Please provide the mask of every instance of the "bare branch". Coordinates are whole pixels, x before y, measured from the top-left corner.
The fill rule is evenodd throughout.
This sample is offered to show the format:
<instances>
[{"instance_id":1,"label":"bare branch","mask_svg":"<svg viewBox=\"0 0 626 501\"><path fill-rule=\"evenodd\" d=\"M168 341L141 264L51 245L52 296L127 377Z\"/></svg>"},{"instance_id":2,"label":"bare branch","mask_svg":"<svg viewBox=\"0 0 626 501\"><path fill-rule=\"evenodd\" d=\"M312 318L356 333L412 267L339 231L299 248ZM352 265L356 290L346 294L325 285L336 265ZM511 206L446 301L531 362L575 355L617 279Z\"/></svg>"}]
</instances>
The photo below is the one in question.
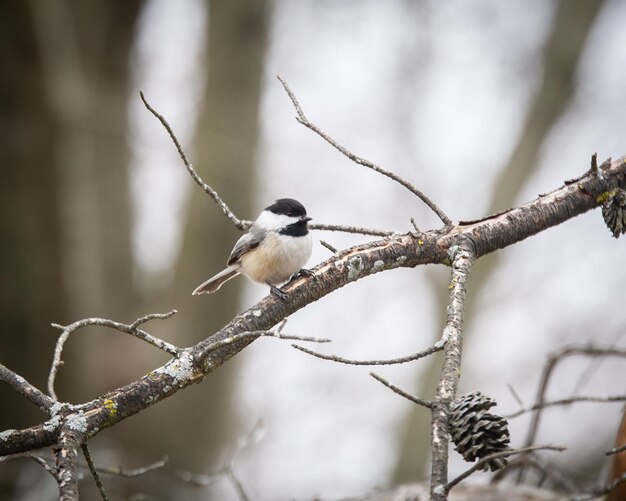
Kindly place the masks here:
<instances>
[{"instance_id":1,"label":"bare branch","mask_svg":"<svg viewBox=\"0 0 626 501\"><path fill-rule=\"evenodd\" d=\"M370 372L370 376L389 388L394 392L407 399L417 404L426 408L431 409L433 405L431 401L420 399L402 390L377 374Z\"/></svg>"},{"instance_id":2,"label":"bare branch","mask_svg":"<svg viewBox=\"0 0 626 501\"><path fill-rule=\"evenodd\" d=\"M241 220L232 212L216 191L203 181L201 177L197 174L192 165L188 160L177 138L167 120L152 107L147 101L142 90L140 96L144 105L161 123L167 131L177 150L181 159L192 178L203 190L206 194L210 196L213 200L220 208L223 213L233 224L238 230L246 230L251 224L249 221Z\"/></svg>"},{"instance_id":3,"label":"bare branch","mask_svg":"<svg viewBox=\"0 0 626 501\"><path fill-rule=\"evenodd\" d=\"M55 469L51 467L47 460L41 457L31 453L22 453L9 456L4 456L0 457L0 463L24 458L30 459L34 461L44 468L44 470L50 474L58 484L59 478Z\"/></svg>"},{"instance_id":4,"label":"bare branch","mask_svg":"<svg viewBox=\"0 0 626 501\"><path fill-rule=\"evenodd\" d=\"M446 324L444 328L442 337L438 344L444 346L444 358L440 378L432 408L431 443L432 464L431 469L431 500L436 501L443 501L447 500L448 448L450 436L449 425L450 406L455 399L460 375L464 317L464 306L466 295L466 286L475 256L474 247L467 241L460 245L452 247L449 252L452 265L452 271L450 279Z\"/></svg>"},{"instance_id":5,"label":"bare branch","mask_svg":"<svg viewBox=\"0 0 626 501\"><path fill-rule=\"evenodd\" d=\"M249 501L249 498L241 482L234 471L234 461L237 455L246 447L257 442L262 438L264 430L262 422L260 420L247 435L239 439L237 444L230 453L227 458L223 467L219 470L211 475L203 474L196 474L183 470L177 470L176 476L184 482L203 487L211 484L221 477L226 478L232 485L241 501Z\"/></svg>"},{"instance_id":6,"label":"bare branch","mask_svg":"<svg viewBox=\"0 0 626 501\"><path fill-rule=\"evenodd\" d=\"M331 137L314 124L307 119L296 97L285 80L280 75L278 78L287 93L293 104L297 114L297 120L306 127L313 131L348 158L354 162L381 174L395 181L403 186L414 194L424 202L439 218L443 222L445 226L451 226L452 222L448 216L433 202L421 191L408 181L397 175L363 158L359 157L338 143Z\"/></svg>"},{"instance_id":7,"label":"bare branch","mask_svg":"<svg viewBox=\"0 0 626 501\"><path fill-rule=\"evenodd\" d=\"M533 446L520 449L512 449L491 454L481 459L471 467L451 481L447 483L444 489L446 494L456 485L477 471L481 470L484 465L495 459L507 457L513 455L532 452L540 450L563 451L567 448L560 446L547 445L545 446Z\"/></svg>"},{"instance_id":8,"label":"bare branch","mask_svg":"<svg viewBox=\"0 0 626 501\"><path fill-rule=\"evenodd\" d=\"M573 345L561 349L551 354L548 358L543 370L534 406L537 409L534 414L529 427L524 446L529 446L536 438L542 415L542 411L545 406L545 397L550 380L555 369L560 362L567 357L580 355L590 357L604 357L609 356L626 357L626 349L621 349L612 347L606 348L597 347L592 345ZM525 472L524 468L520 468L516 481L521 482L524 476Z\"/></svg>"},{"instance_id":9,"label":"bare branch","mask_svg":"<svg viewBox=\"0 0 626 501\"><path fill-rule=\"evenodd\" d=\"M163 467L167 464L169 460L168 456L165 456L159 460L141 467L131 469L123 468L120 466L114 467L96 466L96 470L101 474L112 475L123 477L135 477L143 475Z\"/></svg>"},{"instance_id":10,"label":"bare branch","mask_svg":"<svg viewBox=\"0 0 626 501\"><path fill-rule=\"evenodd\" d=\"M90 471L95 481L101 496L104 501L108 501L108 497L101 481L97 470L92 460L89 449L87 443L83 443L81 447L87 464Z\"/></svg>"},{"instance_id":11,"label":"bare branch","mask_svg":"<svg viewBox=\"0 0 626 501\"><path fill-rule=\"evenodd\" d=\"M383 360L353 360L337 356L338 355L328 355L313 351L298 345L293 344L292 347L309 355L322 359L345 364L363 366L388 365L392 365L405 363L420 359L442 350L443 347L434 346L415 354L403 357Z\"/></svg>"},{"instance_id":12,"label":"bare branch","mask_svg":"<svg viewBox=\"0 0 626 501\"><path fill-rule=\"evenodd\" d=\"M251 331L243 332L239 334L219 340L206 346L204 350L205 355L220 348L236 343L242 340L250 338L255 339L259 337L269 337L286 340L294 340L306 342L321 343L328 343L332 341L330 339L301 336L285 335L278 331L267 330L265 331Z\"/></svg>"},{"instance_id":13,"label":"bare branch","mask_svg":"<svg viewBox=\"0 0 626 501\"><path fill-rule=\"evenodd\" d=\"M337 248L336 248L327 242L323 240L320 240L320 244L330 251L331 253L335 254L338 252Z\"/></svg>"},{"instance_id":14,"label":"bare branch","mask_svg":"<svg viewBox=\"0 0 626 501\"><path fill-rule=\"evenodd\" d=\"M626 472L623 475L606 484L600 485L590 490L585 493L572 497L570 501L585 501L592 500L604 495L608 494L615 489L621 484L626 481Z\"/></svg>"},{"instance_id":15,"label":"bare branch","mask_svg":"<svg viewBox=\"0 0 626 501\"><path fill-rule=\"evenodd\" d=\"M516 470L523 467L531 467L535 469L542 479L551 481L558 489L568 493L579 492L581 488L560 468L552 462L547 461L539 455L531 454L525 454L510 461L506 467L495 472L491 478L490 483L496 483L501 481Z\"/></svg>"},{"instance_id":16,"label":"bare branch","mask_svg":"<svg viewBox=\"0 0 626 501\"><path fill-rule=\"evenodd\" d=\"M387 230L383 230L371 229L355 226L350 226L330 224L319 224L313 223L308 225L310 229L326 231L335 231L349 233L366 235L375 236L390 236L396 234L397 232Z\"/></svg>"},{"instance_id":17,"label":"bare branch","mask_svg":"<svg viewBox=\"0 0 626 501\"><path fill-rule=\"evenodd\" d=\"M59 401L54 390L54 384L58 370L63 363L61 357L64 345L72 332L87 326L98 326L110 328L133 336L174 356L178 355L181 351L181 349L136 327L152 319L166 319L176 314L176 309L164 314L150 314L138 319L131 324L125 324L102 318L89 318L78 321L66 326L62 326L58 324L52 324L53 327L62 330L56 345L53 360L48 379L48 392L54 401Z\"/></svg>"},{"instance_id":18,"label":"bare branch","mask_svg":"<svg viewBox=\"0 0 626 501\"><path fill-rule=\"evenodd\" d=\"M607 456L615 454L626 451L626 445L619 447L611 449L611 450L606 452L605 455L607 455Z\"/></svg>"},{"instance_id":19,"label":"bare branch","mask_svg":"<svg viewBox=\"0 0 626 501\"><path fill-rule=\"evenodd\" d=\"M151 320L157 319L162 320L169 319L178 312L174 309L166 313L151 313L139 318L129 326L131 330L135 330L141 325Z\"/></svg>"},{"instance_id":20,"label":"bare branch","mask_svg":"<svg viewBox=\"0 0 626 501\"><path fill-rule=\"evenodd\" d=\"M84 441L84 433L78 428L82 428L82 423L78 422L74 422L65 424L60 433L59 448L56 452L60 501L73 501L79 498L78 481L78 477L76 474L78 449Z\"/></svg>"},{"instance_id":21,"label":"bare branch","mask_svg":"<svg viewBox=\"0 0 626 501\"><path fill-rule=\"evenodd\" d=\"M507 419L512 419L529 412L550 407L567 405L580 402L602 402L609 403L613 402L626 401L626 395L619 395L615 396L602 397L588 396L577 396L564 399L542 402L529 407L521 409L519 411L503 416Z\"/></svg>"},{"instance_id":22,"label":"bare branch","mask_svg":"<svg viewBox=\"0 0 626 501\"><path fill-rule=\"evenodd\" d=\"M2 364L0 364L0 380L9 385L21 395L45 412L49 412L54 402L51 398L29 383L23 378L6 367Z\"/></svg>"}]
</instances>

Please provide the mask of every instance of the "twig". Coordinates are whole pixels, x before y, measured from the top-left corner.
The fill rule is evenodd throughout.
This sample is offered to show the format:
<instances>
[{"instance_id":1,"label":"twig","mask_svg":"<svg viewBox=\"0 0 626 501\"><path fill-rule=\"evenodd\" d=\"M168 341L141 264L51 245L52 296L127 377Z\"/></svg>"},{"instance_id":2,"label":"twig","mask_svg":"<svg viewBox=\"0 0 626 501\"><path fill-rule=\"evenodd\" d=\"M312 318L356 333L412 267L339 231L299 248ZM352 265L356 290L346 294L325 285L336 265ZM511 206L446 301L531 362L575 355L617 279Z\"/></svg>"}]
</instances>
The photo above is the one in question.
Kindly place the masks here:
<instances>
[{"instance_id":1,"label":"twig","mask_svg":"<svg viewBox=\"0 0 626 501\"><path fill-rule=\"evenodd\" d=\"M432 402L427 400L420 399L402 390L377 374L370 372L370 376L389 388L394 392L403 397L419 405L432 410Z\"/></svg>"},{"instance_id":2,"label":"twig","mask_svg":"<svg viewBox=\"0 0 626 501\"><path fill-rule=\"evenodd\" d=\"M223 213L233 224L238 230L245 230L250 226L250 222L238 218L221 198L216 191L203 181L201 177L196 173L192 165L188 160L177 138L167 120L152 107L147 101L142 90L140 96L144 105L161 123L167 131L175 146L184 165L194 181L202 188L205 193L209 195L220 208Z\"/></svg>"},{"instance_id":3,"label":"twig","mask_svg":"<svg viewBox=\"0 0 626 501\"><path fill-rule=\"evenodd\" d=\"M280 332L269 330L264 331L247 331L228 337L207 345L203 352L203 356L206 356L210 353L220 348L247 338L269 337L287 340L292 340L317 343L328 343L332 341L330 339L301 336L285 335Z\"/></svg>"},{"instance_id":4,"label":"twig","mask_svg":"<svg viewBox=\"0 0 626 501\"><path fill-rule=\"evenodd\" d=\"M130 469L120 467L122 466L112 467L96 466L97 471L102 474L119 476L124 477L135 477L143 475L163 467L167 464L169 460L168 456L165 456L159 460L141 467Z\"/></svg>"},{"instance_id":5,"label":"twig","mask_svg":"<svg viewBox=\"0 0 626 501\"><path fill-rule=\"evenodd\" d=\"M481 459L467 470L462 473L451 481L447 483L444 489L447 494L451 489L453 487L468 477L475 472L482 469L483 466L494 459L506 457L523 453L527 453L540 450L549 450L562 452L567 448L560 446L545 445L547 446L533 446L520 449L512 449L491 454Z\"/></svg>"},{"instance_id":6,"label":"twig","mask_svg":"<svg viewBox=\"0 0 626 501\"><path fill-rule=\"evenodd\" d=\"M59 367L63 364L61 357L64 345L72 332L87 326L98 326L110 328L136 337L174 356L178 355L181 351L181 349L142 330L137 328L138 326L152 319L165 319L169 318L175 314L177 310L173 310L163 314L150 314L136 320L131 324L124 324L107 319L97 318L89 318L78 321L66 326L62 326L58 324L50 324L56 328L62 330L62 334L58 338L55 350L52 365L49 374L47 388L49 394L54 401L59 401L54 390L54 384Z\"/></svg>"},{"instance_id":7,"label":"twig","mask_svg":"<svg viewBox=\"0 0 626 501\"><path fill-rule=\"evenodd\" d=\"M161 320L165 320L170 318L178 312L174 309L166 313L151 313L139 318L129 326L131 330L135 330L141 325L151 320L157 319Z\"/></svg>"},{"instance_id":8,"label":"twig","mask_svg":"<svg viewBox=\"0 0 626 501\"><path fill-rule=\"evenodd\" d=\"M452 263L452 271L450 277L446 324L444 328L442 337L436 346L443 345L444 353L440 379L436 391L436 396L433 402L431 426L431 501L446 501L447 497L446 487L448 482L448 451L450 436L448 424L451 404L455 399L460 375L464 317L464 307L466 295L466 286L475 256L475 252L470 239L459 246L450 247L449 256Z\"/></svg>"},{"instance_id":9,"label":"twig","mask_svg":"<svg viewBox=\"0 0 626 501\"><path fill-rule=\"evenodd\" d=\"M556 465L546 461L541 456L535 455L523 455L525 456L513 459L506 467L496 471L490 480L490 483L496 483L501 481L516 470L522 467L529 466L537 470L540 475L547 480L551 480L558 489L568 493L579 492L581 488Z\"/></svg>"},{"instance_id":10,"label":"twig","mask_svg":"<svg viewBox=\"0 0 626 501\"><path fill-rule=\"evenodd\" d=\"M246 447L260 440L262 437L264 429L260 420L247 435L239 440L237 444L229 454L223 467L212 475L200 474L196 474L183 470L177 470L175 475L184 482L203 487L210 485L222 476L229 480L241 501L249 501L249 498L241 482L234 471L234 461L237 455Z\"/></svg>"},{"instance_id":11,"label":"twig","mask_svg":"<svg viewBox=\"0 0 626 501\"><path fill-rule=\"evenodd\" d=\"M522 400L514 388L510 383L507 383L507 387L512 395L514 399L515 399L519 406L523 408L523 402Z\"/></svg>"},{"instance_id":12,"label":"twig","mask_svg":"<svg viewBox=\"0 0 626 501\"><path fill-rule=\"evenodd\" d=\"M54 402L51 398L29 383L23 378L6 367L2 364L0 364L0 380L4 382L13 388L21 395L45 412L49 412Z\"/></svg>"},{"instance_id":13,"label":"twig","mask_svg":"<svg viewBox=\"0 0 626 501\"><path fill-rule=\"evenodd\" d=\"M550 379L558 363L569 356L581 355L591 357L615 356L620 357L626 357L626 349L612 348L601 348L590 345L575 345L563 348L553 353L549 356L542 373L535 403L537 409L532 418L526 438L524 446L528 446L535 441L541 420L543 407L545 403L545 396ZM525 471L522 467L518 473L517 480L518 483L523 480Z\"/></svg>"},{"instance_id":14,"label":"twig","mask_svg":"<svg viewBox=\"0 0 626 501\"><path fill-rule=\"evenodd\" d=\"M335 254L337 253L337 248L336 248L327 242L323 240L320 240L320 244L326 248L332 253Z\"/></svg>"},{"instance_id":15,"label":"twig","mask_svg":"<svg viewBox=\"0 0 626 501\"><path fill-rule=\"evenodd\" d=\"M99 491L101 496L104 501L108 501L108 497L101 481L97 470L95 467L91 457L87 443L83 443L81 447L86 461L89 469L94 479Z\"/></svg>"},{"instance_id":16,"label":"twig","mask_svg":"<svg viewBox=\"0 0 626 501\"><path fill-rule=\"evenodd\" d=\"M415 354L399 358L383 360L353 360L337 356L338 355L328 355L313 351L298 345L293 344L292 347L309 355L322 359L350 365L368 366L381 365L392 365L405 363L425 357L442 350L443 347L434 346Z\"/></svg>"},{"instance_id":17,"label":"twig","mask_svg":"<svg viewBox=\"0 0 626 501\"><path fill-rule=\"evenodd\" d=\"M582 494L574 496L569 499L572 501L586 501L594 499L605 495L609 493L615 489L621 484L626 481L626 472L623 475L606 484L598 486Z\"/></svg>"},{"instance_id":18,"label":"twig","mask_svg":"<svg viewBox=\"0 0 626 501\"><path fill-rule=\"evenodd\" d=\"M417 234L421 234L422 233L417 224L414 218L412 217L411 216L410 221L414 229Z\"/></svg>"},{"instance_id":19,"label":"twig","mask_svg":"<svg viewBox=\"0 0 626 501\"><path fill-rule=\"evenodd\" d=\"M423 201L440 219L446 226L452 225L452 222L446 214L420 190L408 181L397 175L363 158L359 157L338 143L331 137L314 124L307 119L295 95L285 80L280 75L278 78L287 93L293 104L297 114L297 120L303 125L316 133L331 145L352 161L358 164L375 171L395 181L405 187Z\"/></svg>"},{"instance_id":20,"label":"twig","mask_svg":"<svg viewBox=\"0 0 626 501\"><path fill-rule=\"evenodd\" d=\"M374 236L382 236L382 237L394 235L396 232L385 230L370 229L356 226L350 226L331 224L320 224L312 223L314 224L309 224L309 228L314 230L331 231L335 231L348 233L359 234Z\"/></svg>"},{"instance_id":21,"label":"twig","mask_svg":"<svg viewBox=\"0 0 626 501\"><path fill-rule=\"evenodd\" d=\"M41 457L31 453L22 453L9 456L4 456L0 457L0 463L17 459L25 458L30 459L34 461L44 468L44 470L50 474L57 482L59 482L59 478L55 469L49 465L47 460Z\"/></svg>"},{"instance_id":22,"label":"twig","mask_svg":"<svg viewBox=\"0 0 626 501\"><path fill-rule=\"evenodd\" d=\"M611 450L606 452L605 455L607 455L607 456L615 454L626 451L626 445L619 447L611 449Z\"/></svg>"},{"instance_id":23,"label":"twig","mask_svg":"<svg viewBox=\"0 0 626 501\"><path fill-rule=\"evenodd\" d=\"M579 396L540 403L526 408L521 409L516 412L503 416L507 419L511 419L532 411L549 407L556 406L567 405L579 402L613 402L626 401L626 395L618 395L616 396L601 397L589 396Z\"/></svg>"}]
</instances>

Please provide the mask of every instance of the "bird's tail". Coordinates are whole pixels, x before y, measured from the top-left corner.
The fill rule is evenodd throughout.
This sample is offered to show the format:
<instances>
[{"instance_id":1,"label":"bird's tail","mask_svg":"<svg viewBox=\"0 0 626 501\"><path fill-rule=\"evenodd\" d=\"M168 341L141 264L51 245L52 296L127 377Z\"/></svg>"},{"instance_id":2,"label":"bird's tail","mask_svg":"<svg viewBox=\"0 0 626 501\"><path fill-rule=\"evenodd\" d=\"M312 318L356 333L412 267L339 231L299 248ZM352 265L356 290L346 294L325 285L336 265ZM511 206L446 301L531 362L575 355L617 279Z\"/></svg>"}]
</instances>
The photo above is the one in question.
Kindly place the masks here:
<instances>
[{"instance_id":1,"label":"bird's tail","mask_svg":"<svg viewBox=\"0 0 626 501\"><path fill-rule=\"evenodd\" d=\"M191 295L198 295L204 293L211 293L215 292L227 281L233 278L239 274L238 268L229 267L209 279L196 288Z\"/></svg>"}]
</instances>

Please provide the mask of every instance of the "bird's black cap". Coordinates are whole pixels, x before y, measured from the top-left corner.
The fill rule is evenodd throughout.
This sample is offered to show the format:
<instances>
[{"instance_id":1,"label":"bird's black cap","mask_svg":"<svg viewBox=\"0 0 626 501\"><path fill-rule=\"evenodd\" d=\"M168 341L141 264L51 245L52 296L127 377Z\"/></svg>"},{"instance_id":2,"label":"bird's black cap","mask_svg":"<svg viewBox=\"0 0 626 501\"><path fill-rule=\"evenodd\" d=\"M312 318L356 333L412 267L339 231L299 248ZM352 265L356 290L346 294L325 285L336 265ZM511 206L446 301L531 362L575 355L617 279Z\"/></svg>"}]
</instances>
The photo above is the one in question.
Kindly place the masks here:
<instances>
[{"instance_id":1,"label":"bird's black cap","mask_svg":"<svg viewBox=\"0 0 626 501\"><path fill-rule=\"evenodd\" d=\"M264 209L267 210L275 214L280 215L286 215L292 217L301 217L306 216L306 210L302 204L295 199L287 198L283 198L277 200L271 205Z\"/></svg>"}]
</instances>

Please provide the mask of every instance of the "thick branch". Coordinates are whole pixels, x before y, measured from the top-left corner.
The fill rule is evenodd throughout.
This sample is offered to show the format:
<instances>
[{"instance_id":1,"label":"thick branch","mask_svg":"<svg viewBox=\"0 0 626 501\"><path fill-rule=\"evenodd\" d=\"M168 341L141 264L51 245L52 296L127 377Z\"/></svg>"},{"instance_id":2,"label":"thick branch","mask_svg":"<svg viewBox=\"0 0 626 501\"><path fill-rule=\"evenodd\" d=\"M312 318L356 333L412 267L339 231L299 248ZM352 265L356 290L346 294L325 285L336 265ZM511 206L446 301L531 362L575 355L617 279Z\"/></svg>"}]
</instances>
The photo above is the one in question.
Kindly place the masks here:
<instances>
[{"instance_id":1,"label":"thick branch","mask_svg":"<svg viewBox=\"0 0 626 501\"><path fill-rule=\"evenodd\" d=\"M464 306L467 282L475 256L471 245L463 243L459 246L451 249L452 271L450 282L446 324L443 332L444 356L441 376L433 403L432 412L432 435L431 500L436 501L445 501L447 497L447 488L449 429L448 424L451 405L455 398L461 369L462 338L464 317Z\"/></svg>"},{"instance_id":2,"label":"thick branch","mask_svg":"<svg viewBox=\"0 0 626 501\"><path fill-rule=\"evenodd\" d=\"M60 501L74 501L79 498L77 467L78 452L84 440L84 435L82 430L82 423L75 423L79 426L65 426L60 433L59 449L57 452L57 464Z\"/></svg>"},{"instance_id":3,"label":"thick branch","mask_svg":"<svg viewBox=\"0 0 626 501\"><path fill-rule=\"evenodd\" d=\"M443 230L430 231L419 235L414 234L394 235L337 253L314 269L315 279L298 279L286 287L288 302L269 296L234 319L212 336L180 353L165 364L140 379L75 408L74 412L81 410L87 423L86 438L166 398L189 385L200 381L210 372L224 363L255 339L247 337L215 349L215 343L242 333L268 330L288 316L339 288L366 277L386 270L432 263L449 263L448 248L471 241L478 256L506 247L585 212L602 204L602 194L616 187L626 188L626 164L623 158L615 161L599 176L589 173L574 184L566 185L523 206L480 221ZM12 454L59 443L60 423L52 419L44 424L18 431L12 430L0 433L0 455Z\"/></svg>"}]
</instances>

